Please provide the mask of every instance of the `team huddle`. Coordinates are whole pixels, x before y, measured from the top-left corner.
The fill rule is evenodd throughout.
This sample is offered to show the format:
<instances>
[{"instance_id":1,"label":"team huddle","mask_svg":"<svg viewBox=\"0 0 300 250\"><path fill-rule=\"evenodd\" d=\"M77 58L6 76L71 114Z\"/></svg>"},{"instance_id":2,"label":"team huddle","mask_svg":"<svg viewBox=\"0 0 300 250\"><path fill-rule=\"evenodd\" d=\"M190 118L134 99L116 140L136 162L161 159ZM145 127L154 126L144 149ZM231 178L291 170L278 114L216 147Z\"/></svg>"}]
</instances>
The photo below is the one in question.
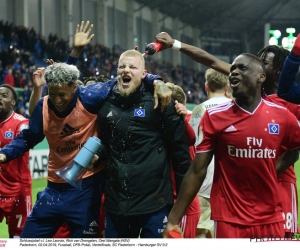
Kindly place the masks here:
<instances>
[{"instance_id":1,"label":"team huddle","mask_svg":"<svg viewBox=\"0 0 300 250\"><path fill-rule=\"evenodd\" d=\"M239 238L292 237L298 230L298 203L294 163L298 160L300 143L300 86L295 82L300 63L300 34L296 39L292 52L277 46L268 46L259 51L257 56L247 53L237 56L231 64L222 61L199 48L177 41L164 31L156 35L156 42L161 44L159 51L171 48L185 54L194 60L209 67L205 74L205 89L209 100L197 105L191 113L185 107L186 97L182 88L172 83L164 83L160 76L146 73L144 56L137 50L128 50L122 53L119 60L116 78L105 81L94 80L81 86L79 79L80 73L75 65L85 46L91 43L93 24L82 22L76 29L73 49L66 63L52 62L45 68L38 68L33 74L34 88L30 100L30 119L26 119L13 111L17 96L13 88L5 84L0 86L1 143L0 158L0 181L5 184L0 190L0 220L6 218L10 237L33 238L69 237L76 238L152 238L171 237L175 231L184 238ZM100 137L102 144L82 179L81 189L74 187L54 173L70 164L80 149L80 145L71 151L57 149L83 144L92 136ZM47 187L39 195L32 208L31 179L28 167L28 151L46 137L49 146ZM46 85L49 95L42 97L42 89Z\"/></svg>"}]
</instances>

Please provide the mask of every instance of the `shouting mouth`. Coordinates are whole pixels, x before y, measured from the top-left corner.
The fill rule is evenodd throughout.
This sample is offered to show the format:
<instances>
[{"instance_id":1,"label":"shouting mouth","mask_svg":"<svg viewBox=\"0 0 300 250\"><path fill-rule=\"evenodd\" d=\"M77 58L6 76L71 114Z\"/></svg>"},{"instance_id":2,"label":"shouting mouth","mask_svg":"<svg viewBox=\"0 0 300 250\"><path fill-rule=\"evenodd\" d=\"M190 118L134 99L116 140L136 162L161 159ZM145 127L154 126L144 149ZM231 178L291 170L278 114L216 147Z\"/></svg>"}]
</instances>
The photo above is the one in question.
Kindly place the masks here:
<instances>
[{"instance_id":1,"label":"shouting mouth","mask_svg":"<svg viewBox=\"0 0 300 250\"><path fill-rule=\"evenodd\" d=\"M230 86L233 88L235 88L239 86L241 82L240 80L236 78L232 78L230 81Z\"/></svg>"},{"instance_id":2,"label":"shouting mouth","mask_svg":"<svg viewBox=\"0 0 300 250\"><path fill-rule=\"evenodd\" d=\"M122 77L122 84L124 87L128 87L131 80L131 77L127 76L123 76L125 77Z\"/></svg>"}]
</instances>

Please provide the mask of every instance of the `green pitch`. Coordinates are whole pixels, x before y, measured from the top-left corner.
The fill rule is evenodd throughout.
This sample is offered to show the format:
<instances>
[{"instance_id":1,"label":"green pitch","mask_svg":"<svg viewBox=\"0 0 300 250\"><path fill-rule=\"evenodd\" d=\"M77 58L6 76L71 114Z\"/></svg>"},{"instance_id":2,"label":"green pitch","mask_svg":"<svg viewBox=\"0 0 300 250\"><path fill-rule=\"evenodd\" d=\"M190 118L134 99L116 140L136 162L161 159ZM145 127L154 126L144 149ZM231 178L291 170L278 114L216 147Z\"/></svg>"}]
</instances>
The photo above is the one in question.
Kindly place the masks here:
<instances>
[{"instance_id":1,"label":"green pitch","mask_svg":"<svg viewBox=\"0 0 300 250\"><path fill-rule=\"evenodd\" d=\"M34 179L33 182L33 204L35 201L37 192L41 191L46 187L47 181L45 178L40 178L42 179ZM0 222L0 238L8 238L7 227L7 226L4 220L1 224ZM300 160L296 163L295 170L297 177L297 184L298 194L300 194ZM298 201L299 205L299 209L300 207L300 199ZM298 218L300 218L300 212L298 214ZM298 220L299 225L300 227L300 220ZM300 209L298 210L300 211Z\"/></svg>"}]
</instances>

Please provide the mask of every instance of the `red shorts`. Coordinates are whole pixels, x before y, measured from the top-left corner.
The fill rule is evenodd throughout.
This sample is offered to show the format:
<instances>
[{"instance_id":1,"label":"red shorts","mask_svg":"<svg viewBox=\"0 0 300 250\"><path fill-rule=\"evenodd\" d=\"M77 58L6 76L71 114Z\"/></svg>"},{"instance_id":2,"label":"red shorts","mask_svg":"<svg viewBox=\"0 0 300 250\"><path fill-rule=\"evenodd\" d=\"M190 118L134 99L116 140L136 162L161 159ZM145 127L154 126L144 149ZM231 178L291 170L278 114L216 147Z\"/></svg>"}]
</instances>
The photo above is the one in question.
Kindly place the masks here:
<instances>
[{"instance_id":1,"label":"red shorts","mask_svg":"<svg viewBox=\"0 0 300 250\"><path fill-rule=\"evenodd\" d=\"M25 184L19 197L5 197L1 196L0 201L0 222L2 222L3 218L6 218L6 223L8 226L9 237L18 237L20 236L26 221L28 215L32 208L32 201L31 186L25 186Z\"/></svg>"},{"instance_id":2,"label":"red shorts","mask_svg":"<svg viewBox=\"0 0 300 250\"><path fill-rule=\"evenodd\" d=\"M261 238L283 238L284 236L284 230L282 226L282 222L279 222L268 224L252 226L248 226L231 223L220 221L215 221L215 238L246 238L250 239Z\"/></svg>"},{"instance_id":3,"label":"red shorts","mask_svg":"<svg viewBox=\"0 0 300 250\"><path fill-rule=\"evenodd\" d=\"M184 239L185 238L196 238L196 234L198 222L200 217L200 213L196 214L191 214L185 215L183 216L181 221L180 224L181 229L182 229Z\"/></svg>"},{"instance_id":4,"label":"red shorts","mask_svg":"<svg viewBox=\"0 0 300 250\"><path fill-rule=\"evenodd\" d=\"M183 233L183 237L186 238L195 238L197 233L197 227L200 216L200 206L198 196L197 194L195 197L188 208L185 215L182 218L181 222L179 223L182 231Z\"/></svg>"},{"instance_id":5,"label":"red shorts","mask_svg":"<svg viewBox=\"0 0 300 250\"><path fill-rule=\"evenodd\" d=\"M297 189L295 184L288 182L280 182L278 183L279 191L282 203L282 208L284 223L283 227L285 231L286 232L297 233L298 225L298 210Z\"/></svg>"},{"instance_id":6,"label":"red shorts","mask_svg":"<svg viewBox=\"0 0 300 250\"><path fill-rule=\"evenodd\" d=\"M105 198L104 193L102 193L101 202L100 211L99 222L98 229L98 233L97 237L100 238L105 238L105 229L106 223L105 219L106 215L106 211L104 209L104 204Z\"/></svg>"},{"instance_id":7,"label":"red shorts","mask_svg":"<svg viewBox=\"0 0 300 250\"><path fill-rule=\"evenodd\" d=\"M53 237L54 238L70 238L71 236L69 228L67 224L68 223L63 223L63 225L61 225L61 226L58 230Z\"/></svg>"}]
</instances>

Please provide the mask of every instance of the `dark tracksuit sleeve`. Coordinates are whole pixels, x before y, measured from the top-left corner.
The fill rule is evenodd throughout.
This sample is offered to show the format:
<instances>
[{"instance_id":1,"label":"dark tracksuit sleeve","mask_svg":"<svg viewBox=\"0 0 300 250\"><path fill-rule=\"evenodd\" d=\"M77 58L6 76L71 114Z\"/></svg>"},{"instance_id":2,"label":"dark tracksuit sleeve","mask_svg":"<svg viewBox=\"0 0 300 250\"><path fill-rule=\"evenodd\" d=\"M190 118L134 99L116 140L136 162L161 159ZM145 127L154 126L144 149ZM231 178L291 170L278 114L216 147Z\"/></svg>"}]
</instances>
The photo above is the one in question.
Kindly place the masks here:
<instances>
[{"instance_id":1,"label":"dark tracksuit sleeve","mask_svg":"<svg viewBox=\"0 0 300 250\"><path fill-rule=\"evenodd\" d=\"M146 88L147 88L152 92L154 91L154 87L153 84L155 80L159 80L163 81L163 80L159 75L155 75L148 73L147 73L144 79L143 80L144 84L145 83Z\"/></svg>"},{"instance_id":2,"label":"dark tracksuit sleeve","mask_svg":"<svg viewBox=\"0 0 300 250\"><path fill-rule=\"evenodd\" d=\"M293 52L289 52L291 53L286 58L282 69L279 77L278 86L278 96L285 100L296 104L300 104L300 84L296 82L296 76L298 72L300 63L300 56L296 56Z\"/></svg>"},{"instance_id":3,"label":"dark tracksuit sleeve","mask_svg":"<svg viewBox=\"0 0 300 250\"><path fill-rule=\"evenodd\" d=\"M38 102L34 110L32 115L29 120L29 128L27 129L23 129L20 134L13 139L11 143L5 146L0 152L1 153L6 155L6 162L7 162L16 158L22 155L30 149L31 149L40 142L44 139L43 126L42 108L43 106L43 98L38 101Z\"/></svg>"},{"instance_id":4,"label":"dark tracksuit sleeve","mask_svg":"<svg viewBox=\"0 0 300 250\"><path fill-rule=\"evenodd\" d=\"M175 108L175 104L172 100L171 102L166 108L163 113L162 118L162 133L164 140L167 145L168 151L171 157L171 164L175 174L176 187L176 191L178 195L183 178L187 171L191 163L190 160L190 156L184 121L182 116L177 115Z\"/></svg>"},{"instance_id":5,"label":"dark tracksuit sleeve","mask_svg":"<svg viewBox=\"0 0 300 250\"><path fill-rule=\"evenodd\" d=\"M78 58L73 58L75 57L68 56L66 63L70 65L76 65L76 64L78 60Z\"/></svg>"},{"instance_id":6,"label":"dark tracksuit sleeve","mask_svg":"<svg viewBox=\"0 0 300 250\"><path fill-rule=\"evenodd\" d=\"M154 74L147 73L144 79L144 82L147 84L153 85L154 80L159 80L163 81L163 79L158 75L152 75Z\"/></svg>"}]
</instances>

